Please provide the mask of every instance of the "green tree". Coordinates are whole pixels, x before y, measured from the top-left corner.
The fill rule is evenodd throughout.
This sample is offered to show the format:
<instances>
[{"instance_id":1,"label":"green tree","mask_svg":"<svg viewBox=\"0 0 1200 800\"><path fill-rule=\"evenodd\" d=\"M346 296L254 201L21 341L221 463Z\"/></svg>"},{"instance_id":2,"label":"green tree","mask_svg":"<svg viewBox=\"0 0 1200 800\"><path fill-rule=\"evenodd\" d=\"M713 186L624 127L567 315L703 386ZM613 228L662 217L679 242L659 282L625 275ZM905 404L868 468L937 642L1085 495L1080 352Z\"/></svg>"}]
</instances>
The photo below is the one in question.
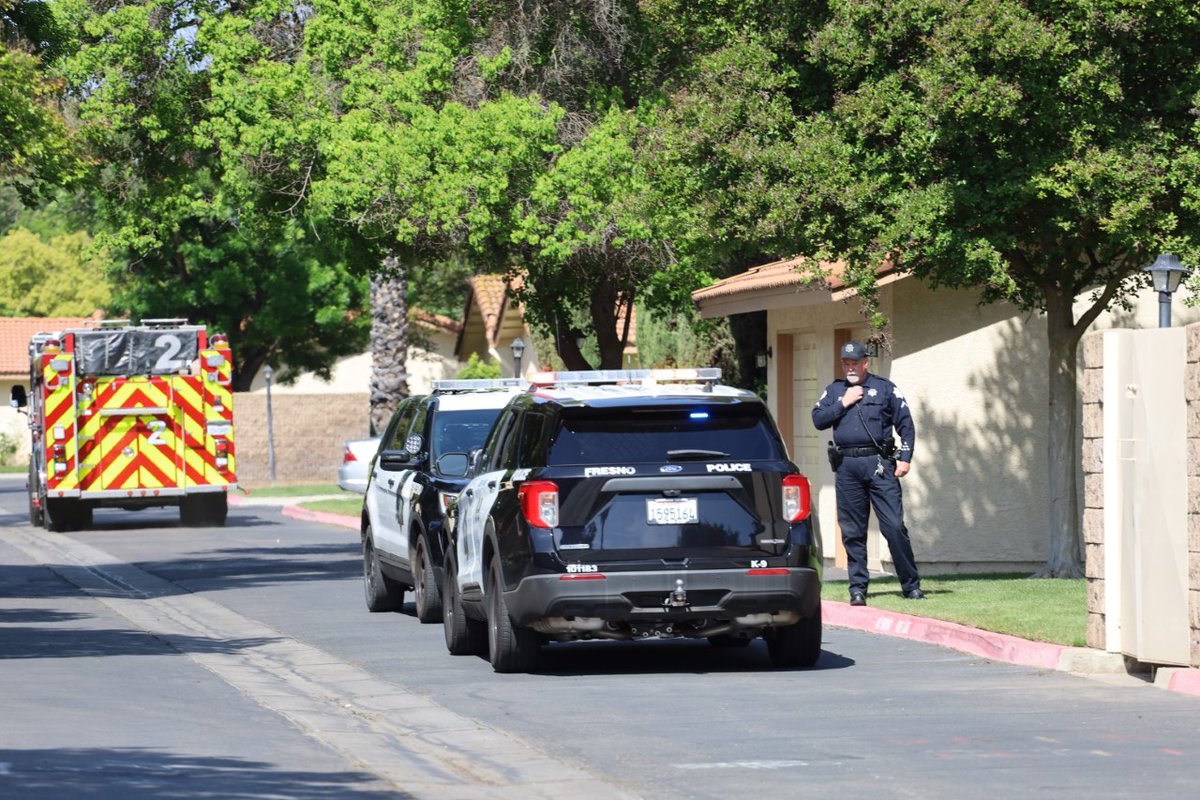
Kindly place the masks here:
<instances>
[{"instance_id":1,"label":"green tree","mask_svg":"<svg viewBox=\"0 0 1200 800\"><path fill-rule=\"evenodd\" d=\"M0 0L0 129L0 182L6 182L17 190L25 203L32 203L43 188L68 182L77 176L81 165L73 142L70 128L56 105L61 86L46 70L42 57L51 58L59 51L63 35L46 3L18 0Z\"/></svg>"},{"instance_id":2,"label":"green tree","mask_svg":"<svg viewBox=\"0 0 1200 800\"><path fill-rule=\"evenodd\" d=\"M77 41L58 65L78 103L78 115L97 166L90 175L103 225L98 239L122 259L114 275L119 309L133 316L179 316L206 323L229 334L235 358L235 389L246 389L262 364L282 362L281 379L304 368L324 375L338 357L362 350L367 328L360 313L366 297L365 280L355 273L363 250L336 226L269 213L277 207L261 200L267 193L249 180L241 152L225 153L213 136L210 123L226 112L213 90L218 58L226 55L208 34L225 26L253 26L258 3L236 6L202 0L168 6L146 1L97 7L77 0L56 3L64 28L79 32ZM299 24L289 6L275 4L265 33L281 51L299 42L292 34Z\"/></svg>"},{"instance_id":3,"label":"green tree","mask_svg":"<svg viewBox=\"0 0 1200 800\"><path fill-rule=\"evenodd\" d=\"M85 232L56 234L46 241L24 227L16 227L0 238L0 316L69 316L86 317L109 306L112 294L104 278L105 256L93 251L91 237Z\"/></svg>"},{"instance_id":4,"label":"green tree","mask_svg":"<svg viewBox=\"0 0 1200 800\"><path fill-rule=\"evenodd\" d=\"M834 0L828 22L811 40L810 59L829 76L828 107L807 115L793 131L797 168L784 193L805 199L794 239L813 255L843 255L869 303L873 295L874 267L885 258L936 286L978 288L984 302L1003 300L1045 314L1048 335L1048 556L1042 576L1081 575L1077 489L1076 351L1081 337L1097 316L1143 283L1141 269L1159 250L1174 250L1194 262L1200 254L1200 126L1195 112L1200 99L1200 9L1190 0L1146 4L1131 2L976 0ZM1076 312L1076 297L1089 293L1089 298Z\"/></svg>"}]
</instances>

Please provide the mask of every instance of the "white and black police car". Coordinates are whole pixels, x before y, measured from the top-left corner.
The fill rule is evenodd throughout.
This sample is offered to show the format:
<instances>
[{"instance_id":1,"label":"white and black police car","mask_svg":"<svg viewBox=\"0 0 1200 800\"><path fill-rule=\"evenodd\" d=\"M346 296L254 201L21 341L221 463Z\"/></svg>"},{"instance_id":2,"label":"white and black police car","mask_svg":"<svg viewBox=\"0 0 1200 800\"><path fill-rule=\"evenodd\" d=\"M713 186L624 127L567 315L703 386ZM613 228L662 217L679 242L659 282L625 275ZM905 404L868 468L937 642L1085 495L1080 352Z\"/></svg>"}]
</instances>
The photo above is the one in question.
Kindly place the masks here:
<instances>
[{"instance_id":1,"label":"white and black police car","mask_svg":"<svg viewBox=\"0 0 1200 800\"><path fill-rule=\"evenodd\" d=\"M434 380L432 394L406 398L394 412L370 466L361 517L361 530L365 599L369 611L393 611L402 606L406 589L413 589L416 614L423 623L441 620L442 567L446 544L443 522L446 508L468 481L468 455L482 446L496 418L513 394L526 386L525 381L513 379Z\"/></svg>"},{"instance_id":2,"label":"white and black police car","mask_svg":"<svg viewBox=\"0 0 1200 800\"><path fill-rule=\"evenodd\" d=\"M450 513L451 547L446 556L443 613L446 644L452 654L487 653L495 671L533 670L543 643L583 639L706 638L717 646L739 646L761 635L776 666L812 666L819 657L822 630L820 596L821 557L809 483L790 460L769 411L754 393L718 384L720 369L534 373L529 391L514 395L498 418L482 451L472 455L472 477Z\"/></svg>"}]
</instances>

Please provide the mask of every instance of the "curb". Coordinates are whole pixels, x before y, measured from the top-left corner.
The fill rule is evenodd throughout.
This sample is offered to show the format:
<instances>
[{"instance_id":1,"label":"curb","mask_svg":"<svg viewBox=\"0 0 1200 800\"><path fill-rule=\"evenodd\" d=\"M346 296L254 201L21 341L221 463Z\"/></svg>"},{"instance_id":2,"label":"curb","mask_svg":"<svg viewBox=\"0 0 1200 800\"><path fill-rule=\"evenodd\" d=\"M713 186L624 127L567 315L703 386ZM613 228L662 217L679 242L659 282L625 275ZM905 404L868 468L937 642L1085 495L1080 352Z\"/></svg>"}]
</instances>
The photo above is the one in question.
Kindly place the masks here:
<instances>
[{"instance_id":1,"label":"curb","mask_svg":"<svg viewBox=\"0 0 1200 800\"><path fill-rule=\"evenodd\" d=\"M995 661L1041 669L1088 675L1126 675L1125 661L1122 655L1103 651L1027 640L1012 636L973 628L956 623L873 608L852 606L844 602L822 600L823 621L831 625L924 642L950 648ZM1154 685L1170 691L1200 697L1200 669L1164 667L1156 671ZM350 515L309 510L296 505L286 505L281 508L282 515L301 520L324 523L357 531L360 527L360 518Z\"/></svg>"},{"instance_id":2,"label":"curb","mask_svg":"<svg viewBox=\"0 0 1200 800\"><path fill-rule=\"evenodd\" d=\"M822 614L825 622L837 626L920 641L954 649L991 660L1036 668L1089 675L1127 674L1123 655L1098 650L1025 640L1021 638L968 627L960 624L867 607L856 607L844 602L822 600ZM1159 668L1153 684L1171 691L1200 697L1200 669L1184 668Z\"/></svg>"}]
</instances>

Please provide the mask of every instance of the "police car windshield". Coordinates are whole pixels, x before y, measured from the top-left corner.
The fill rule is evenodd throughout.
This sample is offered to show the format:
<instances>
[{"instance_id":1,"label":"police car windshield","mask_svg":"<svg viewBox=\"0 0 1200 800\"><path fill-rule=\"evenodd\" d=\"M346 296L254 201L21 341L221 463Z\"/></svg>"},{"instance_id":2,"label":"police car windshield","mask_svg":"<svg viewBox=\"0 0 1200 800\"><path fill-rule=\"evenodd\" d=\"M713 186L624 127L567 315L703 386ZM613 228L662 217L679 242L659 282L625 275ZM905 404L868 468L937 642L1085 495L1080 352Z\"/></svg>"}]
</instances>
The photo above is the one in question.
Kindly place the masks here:
<instances>
[{"instance_id":1,"label":"police car windshield","mask_svg":"<svg viewBox=\"0 0 1200 800\"><path fill-rule=\"evenodd\" d=\"M559 428L550 445L547 461L549 465L655 463L693 458L703 452L705 458L747 460L779 460L785 457L763 406L747 404L734 406L702 406L635 408L564 408Z\"/></svg>"},{"instance_id":2,"label":"police car windshield","mask_svg":"<svg viewBox=\"0 0 1200 800\"><path fill-rule=\"evenodd\" d=\"M491 428L501 409L500 408L451 411L439 411L435 417L432 432L431 452L434 462L443 454L452 452L467 453L483 445Z\"/></svg>"}]
</instances>

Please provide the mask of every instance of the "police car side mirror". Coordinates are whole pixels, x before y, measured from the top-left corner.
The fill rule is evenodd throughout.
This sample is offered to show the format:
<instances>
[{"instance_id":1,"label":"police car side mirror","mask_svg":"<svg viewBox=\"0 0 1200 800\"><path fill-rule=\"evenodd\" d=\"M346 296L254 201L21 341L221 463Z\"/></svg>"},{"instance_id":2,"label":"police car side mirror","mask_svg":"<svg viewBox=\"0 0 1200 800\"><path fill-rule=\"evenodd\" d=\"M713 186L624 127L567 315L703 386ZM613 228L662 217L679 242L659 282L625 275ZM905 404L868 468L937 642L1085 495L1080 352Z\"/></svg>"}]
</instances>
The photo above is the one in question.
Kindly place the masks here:
<instances>
[{"instance_id":1,"label":"police car side mirror","mask_svg":"<svg viewBox=\"0 0 1200 800\"><path fill-rule=\"evenodd\" d=\"M24 386L16 383L11 390L11 398L10 403L13 408L24 408L28 403L28 397Z\"/></svg>"},{"instance_id":2,"label":"police car side mirror","mask_svg":"<svg viewBox=\"0 0 1200 800\"><path fill-rule=\"evenodd\" d=\"M468 473L470 462L468 454L461 452L449 452L444 454L437 459L436 466L437 471L443 475L449 477L465 477Z\"/></svg>"}]
</instances>

